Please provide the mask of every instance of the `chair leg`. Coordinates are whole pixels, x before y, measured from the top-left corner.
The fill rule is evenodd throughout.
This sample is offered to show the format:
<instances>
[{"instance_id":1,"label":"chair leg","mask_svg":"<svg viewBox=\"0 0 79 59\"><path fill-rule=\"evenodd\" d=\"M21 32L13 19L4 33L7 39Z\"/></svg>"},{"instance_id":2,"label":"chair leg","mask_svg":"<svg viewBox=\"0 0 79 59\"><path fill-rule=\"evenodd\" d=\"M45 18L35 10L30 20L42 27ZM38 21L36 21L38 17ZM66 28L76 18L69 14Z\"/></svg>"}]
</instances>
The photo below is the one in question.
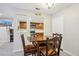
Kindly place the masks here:
<instances>
[{"instance_id":1,"label":"chair leg","mask_svg":"<svg viewBox=\"0 0 79 59\"><path fill-rule=\"evenodd\" d=\"M32 56L35 56L35 53L33 51Z\"/></svg>"},{"instance_id":2,"label":"chair leg","mask_svg":"<svg viewBox=\"0 0 79 59\"><path fill-rule=\"evenodd\" d=\"M24 56L26 56L26 53L24 53Z\"/></svg>"},{"instance_id":3,"label":"chair leg","mask_svg":"<svg viewBox=\"0 0 79 59\"><path fill-rule=\"evenodd\" d=\"M36 52L35 52L31 54L33 55L31 56L36 56Z\"/></svg>"},{"instance_id":4,"label":"chair leg","mask_svg":"<svg viewBox=\"0 0 79 59\"><path fill-rule=\"evenodd\" d=\"M33 57L33 52L32 55Z\"/></svg>"},{"instance_id":5,"label":"chair leg","mask_svg":"<svg viewBox=\"0 0 79 59\"><path fill-rule=\"evenodd\" d=\"M36 57L36 52L34 54Z\"/></svg>"}]
</instances>

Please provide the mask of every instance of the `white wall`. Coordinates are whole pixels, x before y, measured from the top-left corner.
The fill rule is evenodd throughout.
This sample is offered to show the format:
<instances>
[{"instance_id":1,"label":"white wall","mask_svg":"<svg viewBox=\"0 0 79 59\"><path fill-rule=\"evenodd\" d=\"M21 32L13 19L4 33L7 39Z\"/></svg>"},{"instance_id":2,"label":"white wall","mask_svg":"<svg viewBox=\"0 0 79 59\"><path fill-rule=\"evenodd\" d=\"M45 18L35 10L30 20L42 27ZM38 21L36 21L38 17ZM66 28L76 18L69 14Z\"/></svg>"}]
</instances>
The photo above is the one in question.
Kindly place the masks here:
<instances>
[{"instance_id":1,"label":"white wall","mask_svg":"<svg viewBox=\"0 0 79 59\"><path fill-rule=\"evenodd\" d=\"M51 36L52 34L52 19L51 21L52 17L48 15L46 17L45 15L44 24L44 32L45 36Z\"/></svg>"},{"instance_id":2,"label":"white wall","mask_svg":"<svg viewBox=\"0 0 79 59\"><path fill-rule=\"evenodd\" d=\"M58 13L53 15L52 20L52 32L55 33L59 33L63 34L63 22L64 16L62 12L60 12Z\"/></svg>"},{"instance_id":3,"label":"white wall","mask_svg":"<svg viewBox=\"0 0 79 59\"><path fill-rule=\"evenodd\" d=\"M60 22L59 20L60 20L61 17L61 15L64 15L64 16L62 16L63 19L63 49L67 53L71 55L79 55L79 52L78 51L79 51L79 4L73 4L73 5L60 11L59 11L59 13L56 13L57 15L54 14L54 16L53 16L53 20L55 20L56 19L57 20L57 22ZM57 30L58 31L62 32L60 29L62 29L60 24L60 29ZM56 30L57 28L55 28L56 25L54 27L54 30ZM53 21L53 23L56 21ZM56 16L57 18L55 18ZM52 31L55 32L55 31ZM59 20L58 19L59 18ZM55 19L54 18L55 18ZM55 24L56 24L56 23ZM58 26L59 26L59 25Z\"/></svg>"},{"instance_id":4,"label":"white wall","mask_svg":"<svg viewBox=\"0 0 79 59\"><path fill-rule=\"evenodd\" d=\"M79 49L79 4L74 4L76 5L73 5L69 8L65 10L65 14L64 27L64 35L65 36L64 39L65 37L64 41L65 39L64 44L64 48L70 52L74 55L79 55L79 51L78 53Z\"/></svg>"},{"instance_id":5,"label":"white wall","mask_svg":"<svg viewBox=\"0 0 79 59\"><path fill-rule=\"evenodd\" d=\"M4 27L0 27L0 45L1 45L7 42L10 42L10 34L8 28Z\"/></svg>"}]
</instances>

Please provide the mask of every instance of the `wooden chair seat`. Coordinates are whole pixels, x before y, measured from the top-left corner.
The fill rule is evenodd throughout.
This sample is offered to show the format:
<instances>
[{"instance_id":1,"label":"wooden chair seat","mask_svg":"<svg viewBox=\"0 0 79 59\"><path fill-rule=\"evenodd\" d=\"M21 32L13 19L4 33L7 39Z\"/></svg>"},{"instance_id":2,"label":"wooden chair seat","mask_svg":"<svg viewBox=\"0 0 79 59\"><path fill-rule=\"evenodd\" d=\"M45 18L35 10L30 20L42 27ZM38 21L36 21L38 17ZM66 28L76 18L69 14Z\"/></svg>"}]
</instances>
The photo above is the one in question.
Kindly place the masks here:
<instances>
[{"instance_id":1,"label":"wooden chair seat","mask_svg":"<svg viewBox=\"0 0 79 59\"><path fill-rule=\"evenodd\" d=\"M36 51L37 49L35 46L31 45L26 45L25 48L25 52L27 52L31 53Z\"/></svg>"},{"instance_id":2,"label":"wooden chair seat","mask_svg":"<svg viewBox=\"0 0 79 59\"><path fill-rule=\"evenodd\" d=\"M58 52L52 49L48 49L48 54L46 55L51 56L57 55L55 54ZM42 49L41 51L42 55L44 55L45 57L46 53L46 49Z\"/></svg>"},{"instance_id":3,"label":"wooden chair seat","mask_svg":"<svg viewBox=\"0 0 79 59\"><path fill-rule=\"evenodd\" d=\"M26 45L25 48L26 49L28 50L31 49L35 48L35 46L31 44L30 45Z\"/></svg>"}]
</instances>

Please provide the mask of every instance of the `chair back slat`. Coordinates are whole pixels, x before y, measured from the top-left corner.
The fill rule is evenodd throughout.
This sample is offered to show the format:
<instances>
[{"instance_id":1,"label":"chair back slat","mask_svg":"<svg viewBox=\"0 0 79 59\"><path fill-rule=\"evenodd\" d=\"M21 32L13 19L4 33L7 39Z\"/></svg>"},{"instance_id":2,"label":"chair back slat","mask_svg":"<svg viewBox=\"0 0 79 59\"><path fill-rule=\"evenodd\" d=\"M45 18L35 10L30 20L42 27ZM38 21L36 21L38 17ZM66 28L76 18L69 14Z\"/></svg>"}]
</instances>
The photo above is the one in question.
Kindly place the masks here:
<instances>
[{"instance_id":1,"label":"chair back slat","mask_svg":"<svg viewBox=\"0 0 79 59\"><path fill-rule=\"evenodd\" d=\"M53 35L54 39L53 37L54 45L54 46L57 51L57 55L59 56L60 52L61 43L62 39L62 35L60 34L54 33Z\"/></svg>"},{"instance_id":2,"label":"chair back slat","mask_svg":"<svg viewBox=\"0 0 79 59\"><path fill-rule=\"evenodd\" d=\"M62 39L62 35L60 34L56 34L58 33L54 34L53 33L53 38L51 39L47 38L46 43L47 44L46 47L46 57L48 54L48 49L54 49L52 50L57 51L57 54L55 54L59 56L60 52L61 43ZM51 44L50 45L50 43L51 43Z\"/></svg>"}]
</instances>

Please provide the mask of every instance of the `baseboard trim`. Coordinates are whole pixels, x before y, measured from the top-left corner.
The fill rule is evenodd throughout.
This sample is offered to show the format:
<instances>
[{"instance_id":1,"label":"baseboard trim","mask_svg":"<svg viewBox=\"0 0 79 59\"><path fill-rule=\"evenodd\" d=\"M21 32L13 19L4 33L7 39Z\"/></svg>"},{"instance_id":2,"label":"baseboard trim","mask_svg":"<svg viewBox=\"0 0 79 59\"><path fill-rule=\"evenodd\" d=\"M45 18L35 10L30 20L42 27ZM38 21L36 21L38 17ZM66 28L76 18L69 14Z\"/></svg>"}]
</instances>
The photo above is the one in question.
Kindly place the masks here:
<instances>
[{"instance_id":1,"label":"baseboard trim","mask_svg":"<svg viewBox=\"0 0 79 59\"><path fill-rule=\"evenodd\" d=\"M23 49L18 49L20 50L14 50L13 53L14 56L24 56L24 54Z\"/></svg>"},{"instance_id":2,"label":"baseboard trim","mask_svg":"<svg viewBox=\"0 0 79 59\"><path fill-rule=\"evenodd\" d=\"M68 51L63 49L63 52L69 56L77 56Z\"/></svg>"},{"instance_id":3,"label":"baseboard trim","mask_svg":"<svg viewBox=\"0 0 79 59\"><path fill-rule=\"evenodd\" d=\"M18 49L20 50L16 50L12 51L15 53L24 51L22 50L24 49Z\"/></svg>"},{"instance_id":4,"label":"baseboard trim","mask_svg":"<svg viewBox=\"0 0 79 59\"><path fill-rule=\"evenodd\" d=\"M2 46L6 44L6 43L10 43L9 42L3 41L1 43L0 41L0 46Z\"/></svg>"}]
</instances>

